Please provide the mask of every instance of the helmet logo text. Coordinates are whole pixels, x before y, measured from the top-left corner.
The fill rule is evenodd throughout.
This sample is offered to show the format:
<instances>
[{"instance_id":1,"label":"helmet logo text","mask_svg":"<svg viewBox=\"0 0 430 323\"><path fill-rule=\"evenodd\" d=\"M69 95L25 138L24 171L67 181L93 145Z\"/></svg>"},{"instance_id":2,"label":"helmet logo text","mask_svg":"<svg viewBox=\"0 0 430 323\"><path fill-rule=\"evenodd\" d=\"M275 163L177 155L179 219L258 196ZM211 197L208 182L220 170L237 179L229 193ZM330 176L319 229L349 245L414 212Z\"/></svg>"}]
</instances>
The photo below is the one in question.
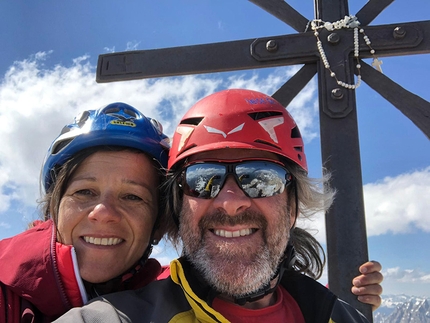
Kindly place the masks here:
<instances>
[{"instance_id":1,"label":"helmet logo text","mask_svg":"<svg viewBox=\"0 0 430 323\"><path fill-rule=\"evenodd\" d=\"M136 124L130 121L113 120L109 123L111 124L125 126L132 127L136 127Z\"/></svg>"},{"instance_id":2,"label":"helmet logo text","mask_svg":"<svg viewBox=\"0 0 430 323\"><path fill-rule=\"evenodd\" d=\"M259 104L265 104L267 103L272 104L276 104L276 101L273 99L268 97L266 98L260 98L244 99L250 104L254 104L252 105Z\"/></svg>"}]
</instances>

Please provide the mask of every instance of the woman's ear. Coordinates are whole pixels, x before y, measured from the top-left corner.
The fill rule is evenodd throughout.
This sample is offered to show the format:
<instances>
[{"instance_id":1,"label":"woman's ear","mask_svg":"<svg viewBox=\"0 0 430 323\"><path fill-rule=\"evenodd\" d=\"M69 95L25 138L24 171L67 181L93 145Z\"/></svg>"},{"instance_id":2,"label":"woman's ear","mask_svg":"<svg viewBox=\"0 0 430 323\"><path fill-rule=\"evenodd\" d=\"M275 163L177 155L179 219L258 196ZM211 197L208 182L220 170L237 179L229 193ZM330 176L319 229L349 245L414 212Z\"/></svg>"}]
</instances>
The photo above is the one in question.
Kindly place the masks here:
<instances>
[{"instance_id":1,"label":"woman's ear","mask_svg":"<svg viewBox=\"0 0 430 323\"><path fill-rule=\"evenodd\" d=\"M162 234L161 230L158 229L154 231L152 237L152 241L149 242L153 245L158 245L158 244L161 240L163 236L163 232Z\"/></svg>"}]
</instances>

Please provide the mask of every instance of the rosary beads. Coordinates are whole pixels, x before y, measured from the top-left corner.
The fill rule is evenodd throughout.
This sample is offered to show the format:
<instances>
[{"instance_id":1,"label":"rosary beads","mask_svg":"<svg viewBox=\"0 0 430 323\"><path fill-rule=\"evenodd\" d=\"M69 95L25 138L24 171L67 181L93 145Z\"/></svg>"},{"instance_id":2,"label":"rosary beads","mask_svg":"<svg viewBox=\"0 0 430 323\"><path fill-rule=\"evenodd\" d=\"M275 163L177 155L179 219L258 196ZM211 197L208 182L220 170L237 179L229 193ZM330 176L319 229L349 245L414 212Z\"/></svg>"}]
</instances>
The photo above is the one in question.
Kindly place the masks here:
<instances>
[{"instance_id":1,"label":"rosary beads","mask_svg":"<svg viewBox=\"0 0 430 323\"><path fill-rule=\"evenodd\" d=\"M372 48L370 39L365 33L363 28L359 29L360 23L356 17L352 15L346 16L342 19L333 23L329 22L325 22L320 19L315 19L311 21L311 27L317 40L317 48L319 52L325 68L330 72L330 76L334 78L339 86L349 89L355 89L359 87L361 83L361 76L360 72L361 66L359 62L359 33L363 35L363 38L366 44L369 48L373 58L372 66L374 66L378 71L382 72L381 66L382 62L375 55L375 50ZM353 34L354 54L354 58L356 59L357 63L356 67L358 71L357 80L356 84L349 84L338 79L334 71L332 70L321 41L319 37L319 30L324 28L329 31L338 30L344 28L353 28L354 32Z\"/></svg>"}]
</instances>

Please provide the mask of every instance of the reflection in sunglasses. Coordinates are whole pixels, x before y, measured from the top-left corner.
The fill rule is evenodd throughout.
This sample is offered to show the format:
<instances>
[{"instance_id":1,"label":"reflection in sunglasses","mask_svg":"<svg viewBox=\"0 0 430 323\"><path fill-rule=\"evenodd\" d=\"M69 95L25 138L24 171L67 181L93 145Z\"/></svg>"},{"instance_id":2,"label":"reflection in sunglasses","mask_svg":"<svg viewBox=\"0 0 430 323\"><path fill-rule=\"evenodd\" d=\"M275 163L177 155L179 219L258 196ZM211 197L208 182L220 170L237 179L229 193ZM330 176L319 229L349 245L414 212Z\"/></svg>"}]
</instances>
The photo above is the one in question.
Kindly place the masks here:
<instances>
[{"instance_id":1,"label":"reflection in sunglasses","mask_svg":"<svg viewBox=\"0 0 430 323\"><path fill-rule=\"evenodd\" d=\"M255 198L270 197L283 192L285 188L291 181L291 176L287 170L277 163L266 161L246 161L238 163L202 162L192 164L187 166L182 173L180 185L186 195L208 199L216 197L223 186L228 175L233 175L238 185L248 197Z\"/></svg>"}]
</instances>

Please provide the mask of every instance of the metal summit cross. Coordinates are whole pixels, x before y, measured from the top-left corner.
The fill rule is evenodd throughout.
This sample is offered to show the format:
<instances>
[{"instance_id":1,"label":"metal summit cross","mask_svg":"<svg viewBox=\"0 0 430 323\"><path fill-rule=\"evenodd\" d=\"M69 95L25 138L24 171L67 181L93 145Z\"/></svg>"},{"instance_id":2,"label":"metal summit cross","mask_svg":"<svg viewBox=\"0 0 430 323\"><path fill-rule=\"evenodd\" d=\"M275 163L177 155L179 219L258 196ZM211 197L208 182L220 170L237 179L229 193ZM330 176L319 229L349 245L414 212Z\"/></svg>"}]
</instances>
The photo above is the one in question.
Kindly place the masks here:
<instances>
[{"instance_id":1,"label":"metal summit cross","mask_svg":"<svg viewBox=\"0 0 430 323\"><path fill-rule=\"evenodd\" d=\"M358 274L357 267L368 259L363 197L355 95L355 89L362 80L396 107L430 138L430 103L406 90L380 72L381 64L377 57L430 53L430 21L426 21L373 26L368 26L393 0L371 0L354 16L349 15L348 0L314 0L315 20L308 20L282 0L249 0L296 30L297 34L179 47L105 54L99 56L97 71L98 83L161 77L304 64L302 68L272 96L286 107L317 72L318 80L322 158L325 167L333 174L332 184L340 193L326 217L329 278L330 290L363 312L372 321L370 307L360 303L350 292L352 278ZM360 59L374 57L373 68Z\"/></svg>"}]
</instances>

